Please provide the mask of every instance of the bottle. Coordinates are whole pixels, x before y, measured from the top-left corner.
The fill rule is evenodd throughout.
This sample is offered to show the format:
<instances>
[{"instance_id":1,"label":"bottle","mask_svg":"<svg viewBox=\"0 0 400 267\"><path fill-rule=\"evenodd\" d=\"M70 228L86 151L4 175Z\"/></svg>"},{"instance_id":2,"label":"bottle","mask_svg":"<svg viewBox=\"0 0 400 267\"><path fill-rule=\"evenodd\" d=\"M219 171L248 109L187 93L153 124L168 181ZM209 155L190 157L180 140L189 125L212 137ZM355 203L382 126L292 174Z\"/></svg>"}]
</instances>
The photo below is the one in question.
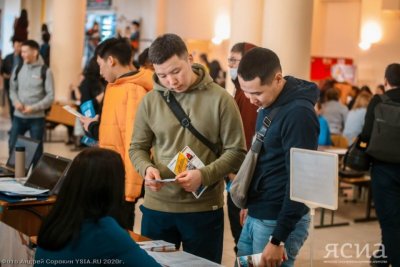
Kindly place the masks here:
<instances>
[{"instance_id":1,"label":"bottle","mask_svg":"<svg viewBox=\"0 0 400 267\"><path fill-rule=\"evenodd\" d=\"M25 177L25 147L23 146L16 146L15 149L15 178Z\"/></svg>"}]
</instances>

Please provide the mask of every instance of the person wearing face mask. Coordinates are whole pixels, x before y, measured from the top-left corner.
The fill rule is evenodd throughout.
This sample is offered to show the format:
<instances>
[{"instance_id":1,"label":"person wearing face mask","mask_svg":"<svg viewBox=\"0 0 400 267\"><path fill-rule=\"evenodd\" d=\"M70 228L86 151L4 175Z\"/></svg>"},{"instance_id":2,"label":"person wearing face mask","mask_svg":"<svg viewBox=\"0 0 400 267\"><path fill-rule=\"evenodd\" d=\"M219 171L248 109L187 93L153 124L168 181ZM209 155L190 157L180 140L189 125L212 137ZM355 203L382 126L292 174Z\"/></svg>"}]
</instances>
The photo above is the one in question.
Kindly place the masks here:
<instances>
[{"instance_id":1,"label":"person wearing face mask","mask_svg":"<svg viewBox=\"0 0 400 267\"><path fill-rule=\"evenodd\" d=\"M228 63L230 75L235 86L234 98L238 106L243 124L245 133L246 145L247 151L251 146L252 138L255 132L255 128L257 115L257 107L251 104L249 99L245 96L243 91L240 86L237 74L239 63L245 54L256 46L250 43L243 42L237 43L231 48L230 55L228 59ZM235 174L229 174L226 180L228 193L227 196L228 216L230 221L231 231L236 245L239 240L242 227L240 220L240 209L232 202L229 190L231 182L235 178ZM237 248L235 247L235 252L237 252Z\"/></svg>"}]
</instances>

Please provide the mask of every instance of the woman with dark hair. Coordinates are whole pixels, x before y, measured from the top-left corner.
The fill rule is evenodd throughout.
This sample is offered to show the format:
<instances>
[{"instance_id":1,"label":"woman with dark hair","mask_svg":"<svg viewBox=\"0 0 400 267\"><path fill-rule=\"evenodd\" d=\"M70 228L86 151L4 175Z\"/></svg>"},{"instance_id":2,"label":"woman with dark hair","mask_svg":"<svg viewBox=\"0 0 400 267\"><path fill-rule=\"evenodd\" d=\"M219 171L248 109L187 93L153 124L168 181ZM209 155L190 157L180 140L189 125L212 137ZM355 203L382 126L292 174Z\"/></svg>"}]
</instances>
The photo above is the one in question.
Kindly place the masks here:
<instances>
[{"instance_id":1,"label":"woman with dark hair","mask_svg":"<svg viewBox=\"0 0 400 267\"><path fill-rule=\"evenodd\" d=\"M48 216L44 221L41 227L38 238L38 246L35 257L35 266L50 266L52 261L64 261L76 265L87 263L91 266L102 264L108 265L115 264L124 264L128 266L161 266L135 243L124 228L125 224L122 220L123 216L125 177L123 162L119 154L110 150L98 148L90 148L81 152L73 161L62 186L56 202Z\"/></svg>"},{"instance_id":2,"label":"woman with dark hair","mask_svg":"<svg viewBox=\"0 0 400 267\"><path fill-rule=\"evenodd\" d=\"M27 40L28 38L28 27L29 23L28 18L28 14L26 9L22 9L20 15L20 17L15 19L14 24L14 34L13 38L16 39L20 40L23 42Z\"/></svg>"}]
</instances>

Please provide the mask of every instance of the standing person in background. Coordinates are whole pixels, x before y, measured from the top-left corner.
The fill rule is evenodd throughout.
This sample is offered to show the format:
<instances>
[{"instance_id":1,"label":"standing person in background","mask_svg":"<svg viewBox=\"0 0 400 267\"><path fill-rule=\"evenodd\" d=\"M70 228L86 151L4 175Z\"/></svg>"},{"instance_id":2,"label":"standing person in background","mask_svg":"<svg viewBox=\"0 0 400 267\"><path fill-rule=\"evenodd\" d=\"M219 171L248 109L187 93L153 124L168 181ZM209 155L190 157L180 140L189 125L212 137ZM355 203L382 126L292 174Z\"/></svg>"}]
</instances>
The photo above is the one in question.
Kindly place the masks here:
<instances>
[{"instance_id":1,"label":"standing person in background","mask_svg":"<svg viewBox=\"0 0 400 267\"><path fill-rule=\"evenodd\" d=\"M250 43L242 42L240 43L236 43L231 49L228 61L229 69L232 81L235 86L234 98L239 108L240 113L245 132L246 146L247 150L250 149L253 136L254 137L258 107L252 104L246 96L240 86L238 79L237 72L239 64L242 58L247 52L256 47L256 46ZM229 190L232 181L235 177L235 174L229 174L227 181L227 201L228 213L231 230L235 243L235 252L237 252L237 248L236 246L239 240L242 227L240 221L240 210L232 201Z\"/></svg>"},{"instance_id":2,"label":"standing person in background","mask_svg":"<svg viewBox=\"0 0 400 267\"><path fill-rule=\"evenodd\" d=\"M28 29L29 23L28 18L28 14L26 9L22 9L19 17L14 20L14 32L13 39L19 40L23 42L27 40L28 38Z\"/></svg>"},{"instance_id":3,"label":"standing person in background","mask_svg":"<svg viewBox=\"0 0 400 267\"><path fill-rule=\"evenodd\" d=\"M125 164L125 170L126 174L125 187L126 210L128 224L132 230L134 219L134 209L137 199L141 196L143 180L135 170L130 160L128 152L137 110L140 102L147 92L152 89L152 73L149 69L136 70L131 63L132 50L129 43L124 39L110 38L101 43L96 49L97 61L100 68L100 73L108 83L105 92L102 110L101 117L89 118L81 118L85 130L92 133L92 137L98 131L99 146L113 150L120 154Z\"/></svg>"},{"instance_id":4,"label":"standing person in background","mask_svg":"<svg viewBox=\"0 0 400 267\"><path fill-rule=\"evenodd\" d=\"M9 142L9 153L13 149L18 135L23 135L28 131L33 139L40 141L39 149L34 162L36 162L43 153L43 140L45 128L45 110L51 106L54 100L54 87L52 71L44 63L39 54L39 44L33 40L28 40L22 43L21 51L21 55L24 61L22 66L18 66L13 72L10 82L10 98L15 108Z\"/></svg>"},{"instance_id":5,"label":"standing person in background","mask_svg":"<svg viewBox=\"0 0 400 267\"><path fill-rule=\"evenodd\" d=\"M257 118L257 131L263 125L267 124L269 116L273 117L268 131L264 139L263 143L249 188L247 201L248 213L238 244L238 256L262 253L261 260L261 266L279 266L292 267L299 251L308 236L308 230L310 222L309 210L305 204L290 200L290 149L293 147L316 150L318 145L319 124L314 108L320 92L314 83L288 76L283 76L279 58L273 51L263 48L253 48L242 57L238 70L239 83L245 95L249 98L251 103L261 108Z\"/></svg>"},{"instance_id":6,"label":"standing person in background","mask_svg":"<svg viewBox=\"0 0 400 267\"><path fill-rule=\"evenodd\" d=\"M40 47L40 54L42 57L44 61L47 66L50 66L50 41L51 35L48 30L47 24L42 24L42 44Z\"/></svg>"},{"instance_id":7,"label":"standing person in background","mask_svg":"<svg viewBox=\"0 0 400 267\"><path fill-rule=\"evenodd\" d=\"M372 158L371 179L371 186L376 212L382 232L384 251L388 258L389 262L393 267L400 266L400 173L400 166L399 162L396 163L377 159L373 154L369 154ZM387 66L384 77L384 83L386 91L384 95L392 101L397 103L396 109L400 109L400 63L394 63ZM374 126L375 127L380 125L375 123L375 111L382 102L380 95L375 95L370 102L367 108L364 126L360 136L360 149L366 149L364 145L370 142ZM395 150L399 156L399 145L392 145L392 151L388 152L392 155ZM400 125L391 125L391 131L398 134L399 130ZM399 144L394 140L385 140L381 140L393 144ZM377 258L378 261L384 260L381 258ZM385 131L381 133L385 136ZM398 135L394 138L400 138Z\"/></svg>"},{"instance_id":8,"label":"standing person in background","mask_svg":"<svg viewBox=\"0 0 400 267\"><path fill-rule=\"evenodd\" d=\"M21 56L21 51L22 41L21 41L17 39L13 39L13 46L14 52L7 55L3 60L1 67L1 75L3 76L4 88L7 94L7 96L9 107L9 112L11 120L12 121L13 121L14 111L14 107L11 100L10 95L10 79L12 72L18 65L22 63L23 60Z\"/></svg>"},{"instance_id":9,"label":"standing person in background","mask_svg":"<svg viewBox=\"0 0 400 267\"><path fill-rule=\"evenodd\" d=\"M139 51L140 37L140 22L136 20L134 20L133 22L132 20L132 25L133 29L131 34L130 36L130 40L133 52L133 56L134 55Z\"/></svg>"},{"instance_id":10,"label":"standing person in background","mask_svg":"<svg viewBox=\"0 0 400 267\"><path fill-rule=\"evenodd\" d=\"M161 239L175 244L178 249L182 245L185 251L215 262L220 263L222 258L224 224L223 211L223 192L224 188L223 177L232 172L237 171L245 156L245 144L239 112L232 97L222 88L214 83L202 64L192 64L186 45L180 37L174 34L166 34L157 38L152 44L149 51L149 58L155 67L154 90L146 95L140 105L136 118L134 132L129 152L132 162L145 181L146 191L141 209L143 213L141 234L156 240ZM199 169L186 170L176 175L166 166L185 146L189 147L206 166ZM212 150L181 124L167 104L173 97L189 117L193 127L218 149ZM192 193L202 186L208 186L200 197L196 198ZM176 177L176 182L165 184L156 181L168 177Z\"/></svg>"}]
</instances>

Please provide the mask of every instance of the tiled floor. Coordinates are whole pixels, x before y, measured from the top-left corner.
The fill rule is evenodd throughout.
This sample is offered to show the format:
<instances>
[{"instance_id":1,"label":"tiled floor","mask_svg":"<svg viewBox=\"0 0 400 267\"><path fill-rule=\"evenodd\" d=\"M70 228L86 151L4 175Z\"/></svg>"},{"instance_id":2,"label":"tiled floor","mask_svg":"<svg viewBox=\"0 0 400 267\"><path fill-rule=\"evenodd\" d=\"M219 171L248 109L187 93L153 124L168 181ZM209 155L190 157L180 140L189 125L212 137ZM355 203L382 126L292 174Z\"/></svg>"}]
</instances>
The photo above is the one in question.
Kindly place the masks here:
<instances>
[{"instance_id":1,"label":"tiled floor","mask_svg":"<svg viewBox=\"0 0 400 267\"><path fill-rule=\"evenodd\" d=\"M349 226L335 227L320 229L315 229L304 245L299 254L296 266L310 266L310 246L313 242L313 263L315 267L324 266L334 267L341 266L369 266L368 261L369 255L377 249L376 244L379 243L380 235L379 226L377 222L353 223L352 219L363 216L365 208L365 202L353 203L344 203L342 198L339 205L339 209L335 214L335 221L344 222L351 222ZM10 127L9 119L5 116L2 108L0 106L0 162L5 162L8 156L8 146L7 144L8 136L7 132ZM233 239L230 233L229 223L226 215L225 217L225 228L223 258L222 264L225 266L233 266L235 258L233 250ZM60 155L69 158L73 158L78 152L73 152L62 142L46 142L44 148L45 151L51 153ZM58 126L52 135L52 140L61 140L66 139L66 129L62 126ZM141 213L137 208L136 213L135 232L140 232L140 227ZM315 217L315 224L319 224L320 214L318 211ZM330 216L326 216L326 223L329 223Z\"/></svg>"}]
</instances>

